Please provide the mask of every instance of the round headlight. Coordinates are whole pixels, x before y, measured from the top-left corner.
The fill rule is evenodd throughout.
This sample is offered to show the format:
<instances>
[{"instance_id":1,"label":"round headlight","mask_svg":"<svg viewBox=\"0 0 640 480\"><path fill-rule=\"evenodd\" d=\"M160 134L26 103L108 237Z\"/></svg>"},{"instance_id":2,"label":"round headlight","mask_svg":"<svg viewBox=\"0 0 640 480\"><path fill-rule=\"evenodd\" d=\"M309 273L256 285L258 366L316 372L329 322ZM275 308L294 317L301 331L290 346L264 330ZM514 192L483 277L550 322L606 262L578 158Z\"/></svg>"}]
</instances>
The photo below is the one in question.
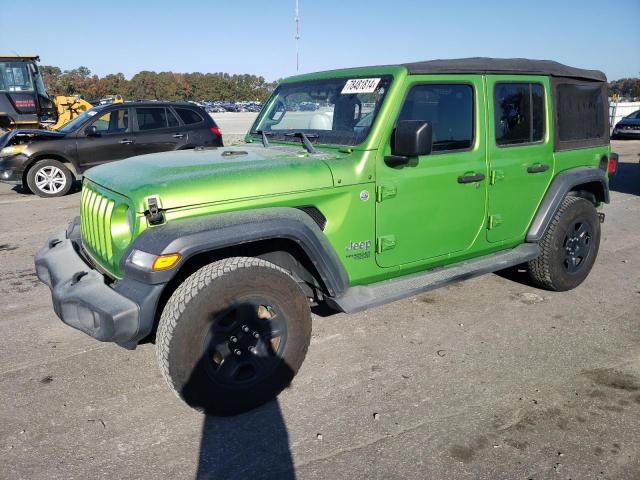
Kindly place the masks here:
<instances>
[{"instance_id":1,"label":"round headlight","mask_svg":"<svg viewBox=\"0 0 640 480\"><path fill-rule=\"evenodd\" d=\"M133 232L133 218L129 208L125 205L118 205L113 211L111 218L111 233L113 244L118 248L123 249L127 247L131 240Z\"/></svg>"}]
</instances>

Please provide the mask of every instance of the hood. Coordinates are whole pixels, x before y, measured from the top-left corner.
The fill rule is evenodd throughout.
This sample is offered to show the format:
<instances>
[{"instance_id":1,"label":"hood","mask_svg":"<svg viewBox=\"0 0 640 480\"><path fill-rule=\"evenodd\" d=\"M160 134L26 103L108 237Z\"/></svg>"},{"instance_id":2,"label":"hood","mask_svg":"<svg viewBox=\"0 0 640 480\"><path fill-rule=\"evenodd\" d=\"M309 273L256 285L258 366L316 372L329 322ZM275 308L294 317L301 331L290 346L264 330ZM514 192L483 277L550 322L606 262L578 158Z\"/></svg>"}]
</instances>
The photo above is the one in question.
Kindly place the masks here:
<instances>
[{"instance_id":1,"label":"hood","mask_svg":"<svg viewBox=\"0 0 640 480\"><path fill-rule=\"evenodd\" d=\"M60 132L48 130L34 129L17 129L0 136L0 149L8 145L15 144L28 143L33 140L42 139L48 139L64 137L66 135Z\"/></svg>"},{"instance_id":2,"label":"hood","mask_svg":"<svg viewBox=\"0 0 640 480\"><path fill-rule=\"evenodd\" d=\"M134 207L140 213L147 208L145 199L150 196L159 195L160 207L166 210L174 208L209 203L324 188L333 186L332 172L323 159L336 157L328 154L310 155L296 147L243 145L237 147L169 152L145 155L111 163L90 169L85 175L89 180L117 193L127 196L134 201Z\"/></svg>"},{"instance_id":3,"label":"hood","mask_svg":"<svg viewBox=\"0 0 640 480\"><path fill-rule=\"evenodd\" d=\"M632 119L624 118L615 125L640 125L640 119Z\"/></svg>"}]
</instances>

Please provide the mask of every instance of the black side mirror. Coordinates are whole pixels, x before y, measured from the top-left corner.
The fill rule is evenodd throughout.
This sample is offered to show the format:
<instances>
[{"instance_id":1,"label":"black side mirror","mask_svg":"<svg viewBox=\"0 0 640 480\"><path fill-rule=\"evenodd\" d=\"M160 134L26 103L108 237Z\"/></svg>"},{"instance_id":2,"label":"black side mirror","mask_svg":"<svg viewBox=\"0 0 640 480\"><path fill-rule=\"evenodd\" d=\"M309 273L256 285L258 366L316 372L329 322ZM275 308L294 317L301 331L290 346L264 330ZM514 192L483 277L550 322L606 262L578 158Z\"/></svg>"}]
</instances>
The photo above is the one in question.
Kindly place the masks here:
<instances>
[{"instance_id":1,"label":"black side mirror","mask_svg":"<svg viewBox=\"0 0 640 480\"><path fill-rule=\"evenodd\" d=\"M432 127L431 122L427 121L413 120L403 120L398 123L395 130L394 141L392 148L392 154L400 156L410 157L426 155L430 154L432 150Z\"/></svg>"},{"instance_id":2,"label":"black side mirror","mask_svg":"<svg viewBox=\"0 0 640 480\"><path fill-rule=\"evenodd\" d=\"M98 137L99 135L99 133L97 128L95 125L91 125L84 130L85 135L88 137Z\"/></svg>"}]
</instances>

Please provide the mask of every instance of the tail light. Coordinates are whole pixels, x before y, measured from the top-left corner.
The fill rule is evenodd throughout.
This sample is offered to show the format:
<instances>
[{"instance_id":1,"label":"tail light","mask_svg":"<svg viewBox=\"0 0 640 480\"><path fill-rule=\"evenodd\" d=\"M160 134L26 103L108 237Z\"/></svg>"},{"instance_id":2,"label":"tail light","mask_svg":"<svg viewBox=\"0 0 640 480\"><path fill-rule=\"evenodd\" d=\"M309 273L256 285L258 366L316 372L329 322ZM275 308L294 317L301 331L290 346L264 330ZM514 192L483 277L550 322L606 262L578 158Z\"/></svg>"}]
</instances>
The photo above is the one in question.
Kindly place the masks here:
<instances>
[{"instance_id":1,"label":"tail light","mask_svg":"<svg viewBox=\"0 0 640 480\"><path fill-rule=\"evenodd\" d=\"M609 158L608 161L607 169L607 173L611 176L615 175L616 172L618 167L618 154L614 153L611 153Z\"/></svg>"},{"instance_id":2,"label":"tail light","mask_svg":"<svg viewBox=\"0 0 640 480\"><path fill-rule=\"evenodd\" d=\"M219 136L222 136L221 132L219 127L215 126L217 127L212 127L210 128L211 132Z\"/></svg>"}]
</instances>

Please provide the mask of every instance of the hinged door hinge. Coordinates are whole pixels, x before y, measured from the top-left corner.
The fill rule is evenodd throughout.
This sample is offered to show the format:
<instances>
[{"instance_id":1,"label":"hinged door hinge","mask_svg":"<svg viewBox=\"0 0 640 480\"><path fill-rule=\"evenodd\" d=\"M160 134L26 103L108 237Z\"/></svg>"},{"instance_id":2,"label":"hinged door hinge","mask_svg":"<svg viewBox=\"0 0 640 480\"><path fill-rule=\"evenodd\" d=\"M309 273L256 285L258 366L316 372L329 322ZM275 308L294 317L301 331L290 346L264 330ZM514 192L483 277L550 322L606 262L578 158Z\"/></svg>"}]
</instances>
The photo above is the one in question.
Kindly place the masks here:
<instances>
[{"instance_id":1,"label":"hinged door hinge","mask_svg":"<svg viewBox=\"0 0 640 480\"><path fill-rule=\"evenodd\" d=\"M397 190L395 185L378 185L376 188L376 202L380 203L385 200L396 196Z\"/></svg>"},{"instance_id":2,"label":"hinged door hinge","mask_svg":"<svg viewBox=\"0 0 640 480\"><path fill-rule=\"evenodd\" d=\"M489 216L488 227L489 231L490 230L500 225L503 221L501 215L495 214Z\"/></svg>"},{"instance_id":3,"label":"hinged door hinge","mask_svg":"<svg viewBox=\"0 0 640 480\"><path fill-rule=\"evenodd\" d=\"M377 238L376 243L376 253L379 254L383 251L391 249L396 246L396 239L394 235L388 235L382 236Z\"/></svg>"},{"instance_id":4,"label":"hinged door hinge","mask_svg":"<svg viewBox=\"0 0 640 480\"><path fill-rule=\"evenodd\" d=\"M490 185L495 185L499 180L503 180L504 178L504 172L501 170L492 170L490 174Z\"/></svg>"}]
</instances>

